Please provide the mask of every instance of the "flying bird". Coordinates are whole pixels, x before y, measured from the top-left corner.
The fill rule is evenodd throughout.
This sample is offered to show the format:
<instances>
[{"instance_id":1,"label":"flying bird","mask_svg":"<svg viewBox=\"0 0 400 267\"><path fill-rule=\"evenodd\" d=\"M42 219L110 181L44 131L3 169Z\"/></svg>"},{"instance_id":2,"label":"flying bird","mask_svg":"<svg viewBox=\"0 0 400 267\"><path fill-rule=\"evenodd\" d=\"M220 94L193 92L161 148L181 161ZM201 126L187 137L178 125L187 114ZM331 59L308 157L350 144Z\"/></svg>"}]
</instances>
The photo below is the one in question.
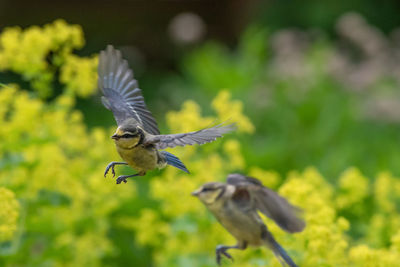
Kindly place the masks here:
<instances>
[{"instance_id":1,"label":"flying bird","mask_svg":"<svg viewBox=\"0 0 400 267\"><path fill-rule=\"evenodd\" d=\"M227 178L227 183L214 182L206 183L197 190L192 193L192 195L198 197L203 203L213 214L226 230L232 234L237 240L237 244L232 246L218 245L216 249L216 261L220 266L223 255L232 260L232 256L226 251L230 249L238 249L243 250L250 246L266 246L271 249L283 266L297 267L297 266L284 249L279 244L268 230L258 213L258 211L270 218L282 229L290 233L300 232L305 228L305 223L300 217L301 209L292 205L284 198L265 186L257 179L239 174L230 174Z\"/></svg>"},{"instance_id":2,"label":"flying bird","mask_svg":"<svg viewBox=\"0 0 400 267\"><path fill-rule=\"evenodd\" d=\"M114 169L115 165L128 165L138 172L132 175L121 175L116 180L117 184L123 182L127 182L126 178L137 176L144 176L146 172L158 168L163 168L168 164L188 173L188 170L179 158L168 152L159 150L181 146L199 144L204 144L215 140L224 134L232 131L236 128L234 124L225 125L221 124L211 127L191 132L176 134L161 135L157 123L150 112L147 108L141 91L126 60L122 59L121 52L110 45L105 50L101 51L99 59L98 72L98 85L103 95L101 99L103 104L107 109L111 110L118 126L115 133L110 137L114 140L118 153L125 162L111 162L106 168L104 176L111 170L114 178L115 174Z\"/></svg>"}]
</instances>

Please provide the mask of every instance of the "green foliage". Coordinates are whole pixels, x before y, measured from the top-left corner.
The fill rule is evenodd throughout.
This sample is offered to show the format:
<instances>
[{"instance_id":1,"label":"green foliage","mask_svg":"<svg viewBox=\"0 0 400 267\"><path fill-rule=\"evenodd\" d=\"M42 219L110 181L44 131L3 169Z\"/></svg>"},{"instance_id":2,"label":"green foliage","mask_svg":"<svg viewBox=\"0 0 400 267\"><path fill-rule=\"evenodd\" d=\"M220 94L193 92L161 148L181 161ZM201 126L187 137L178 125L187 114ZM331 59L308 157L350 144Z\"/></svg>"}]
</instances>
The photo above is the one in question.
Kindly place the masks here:
<instances>
[{"instance_id":1,"label":"green foliage","mask_svg":"<svg viewBox=\"0 0 400 267\"><path fill-rule=\"evenodd\" d=\"M343 41L352 42L352 46L337 47L321 34L284 30L268 37L264 31L251 28L244 34L237 48L232 51L219 44L209 43L188 55L182 67L186 76L180 83L175 81L175 85L185 88L192 88L210 95L222 89L230 90L233 95L243 101L244 111L252 120L256 126L255 135L251 138L244 137L240 139L247 144L242 149L249 163L274 169L283 174L293 169L302 169L311 165L315 166L330 179L338 176L343 169L353 166L359 167L367 174L372 176L382 170L390 170L400 175L400 151L396 145L400 139L399 115L400 97L397 89L400 84L399 79L392 70L400 68L395 56L397 49L378 50L389 45L389 41L357 15L349 14L339 20L338 27L343 31L351 26L360 35L347 36L347 32L338 32L344 35ZM370 47L361 39L367 37ZM377 51L369 51L373 43ZM393 66L391 71L387 66Z\"/></svg>"},{"instance_id":2,"label":"green foliage","mask_svg":"<svg viewBox=\"0 0 400 267\"><path fill-rule=\"evenodd\" d=\"M141 178L129 180L128 184L116 185L113 179L102 177L106 163L119 158L109 137L113 130L100 127L88 129L76 105L77 97L85 98L96 92L96 57L82 59L71 52L83 45L83 36L79 27L59 21L41 28L33 27L23 30L16 28L6 29L0 36L0 69L20 74L34 89L33 93L14 85L2 85L0 91L0 196L0 266L7 266L182 266L215 266L214 251L217 244L233 244L234 240L190 193L204 182L223 180L229 172L240 171L253 175L303 209L307 226L304 232L293 235L282 232L270 219L265 221L278 240L300 266L397 266L400 259L400 179L386 171L373 176L368 174L386 168L398 173L400 154L395 147L399 130L395 121L382 120L379 113L364 112L379 89L394 86L398 81L389 82L384 72L361 93L350 91L346 75L332 71L332 61L337 49L324 39L305 46L298 38L292 47L286 43L289 34L271 36L271 53L267 49L266 31L252 27L244 36L236 51L232 52L218 44L206 46L189 56L183 65L189 78L180 82L186 89L191 87L213 99L203 109L193 100L186 101L180 110L167 112L165 119L170 132L190 131L229 119L238 124L238 133L204 146L177 148L172 151L183 160L191 171L189 175L171 167ZM281 266L267 248L250 249L233 252L236 261L230 266ZM308 165L317 165L302 172L293 171L281 176L290 169L303 169ZM57 78L63 89L57 93L52 84ZM117 169L117 175L133 171L123 167ZM202 116L204 110L212 109L215 116ZM36 44L44 48L36 54L32 52ZM11 57L14 50L22 56ZM346 168L353 165L359 168Z\"/></svg>"},{"instance_id":3,"label":"green foliage","mask_svg":"<svg viewBox=\"0 0 400 267\"><path fill-rule=\"evenodd\" d=\"M183 61L184 71L195 83L194 86L209 92L214 92L224 88L228 88L233 91L238 91L243 90L253 85L255 80L262 73L266 58L265 41L266 31L253 27L244 34L236 52L232 54L227 48L215 43L208 43L190 55Z\"/></svg>"}]
</instances>

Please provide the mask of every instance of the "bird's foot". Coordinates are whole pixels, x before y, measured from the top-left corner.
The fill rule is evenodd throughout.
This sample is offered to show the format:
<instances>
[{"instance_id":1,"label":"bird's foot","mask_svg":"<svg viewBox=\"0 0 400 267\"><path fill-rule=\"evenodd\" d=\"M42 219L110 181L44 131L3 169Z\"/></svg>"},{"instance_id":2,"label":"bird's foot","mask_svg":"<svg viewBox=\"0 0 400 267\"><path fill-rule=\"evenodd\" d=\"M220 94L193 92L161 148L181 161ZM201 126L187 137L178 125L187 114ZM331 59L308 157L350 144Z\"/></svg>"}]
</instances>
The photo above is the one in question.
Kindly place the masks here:
<instances>
[{"instance_id":1,"label":"bird's foot","mask_svg":"<svg viewBox=\"0 0 400 267\"><path fill-rule=\"evenodd\" d=\"M106 168L104 174L104 176L105 178L111 167L111 171L114 178L115 176L115 172L114 168L116 164L114 163L116 162L112 162L108 164Z\"/></svg>"},{"instance_id":2,"label":"bird's foot","mask_svg":"<svg viewBox=\"0 0 400 267\"><path fill-rule=\"evenodd\" d=\"M106 176L110 169L111 169L111 171L114 178L115 176L115 171L114 169L115 165L127 165L127 163L125 162L118 162L112 161L114 162L109 163L106 168L104 173L104 177L106 177Z\"/></svg>"},{"instance_id":3,"label":"bird's foot","mask_svg":"<svg viewBox=\"0 0 400 267\"><path fill-rule=\"evenodd\" d=\"M119 176L116 180L116 184L121 184L121 182L127 183L126 177L127 178L126 176Z\"/></svg>"},{"instance_id":4,"label":"bird's foot","mask_svg":"<svg viewBox=\"0 0 400 267\"><path fill-rule=\"evenodd\" d=\"M120 176L116 179L116 183L119 184L122 182L127 183L126 177L127 178L128 178L136 176L142 176L145 174L139 173L131 175L124 175Z\"/></svg>"},{"instance_id":5,"label":"bird's foot","mask_svg":"<svg viewBox=\"0 0 400 267\"><path fill-rule=\"evenodd\" d=\"M232 261L233 261L233 257L227 252L225 251L231 247L224 246L222 245L218 245L216 248L216 260L218 265L221 265L222 255L226 256L226 257Z\"/></svg>"}]
</instances>

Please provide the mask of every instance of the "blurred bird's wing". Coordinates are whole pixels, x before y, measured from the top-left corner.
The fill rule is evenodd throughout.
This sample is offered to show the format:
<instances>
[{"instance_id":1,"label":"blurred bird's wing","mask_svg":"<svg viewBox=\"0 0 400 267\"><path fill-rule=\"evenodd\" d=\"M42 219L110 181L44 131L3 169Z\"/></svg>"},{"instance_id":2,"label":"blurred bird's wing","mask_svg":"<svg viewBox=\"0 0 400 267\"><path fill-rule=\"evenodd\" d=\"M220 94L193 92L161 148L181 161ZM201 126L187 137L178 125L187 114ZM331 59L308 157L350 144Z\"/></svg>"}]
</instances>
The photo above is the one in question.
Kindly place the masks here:
<instances>
[{"instance_id":1,"label":"blurred bird's wing","mask_svg":"<svg viewBox=\"0 0 400 267\"><path fill-rule=\"evenodd\" d=\"M227 179L227 183L235 186L236 190L233 196L234 200L238 193L241 196L245 196L245 190L249 196L249 202L258 210L273 220L284 230L288 232L299 232L303 230L305 226L305 222L300 217L301 209L292 205L284 198L280 196L275 192L268 188L263 186L259 180L239 174L230 174ZM241 200L244 198L237 198Z\"/></svg>"},{"instance_id":2,"label":"blurred bird's wing","mask_svg":"<svg viewBox=\"0 0 400 267\"><path fill-rule=\"evenodd\" d=\"M209 128L205 128L201 130L185 133L178 134L162 135L155 135L146 137L145 143L154 144L157 149L164 149L168 147L172 148L177 146L181 146L207 143L215 140L220 137L224 134L232 131L236 129L235 124L223 125L220 124Z\"/></svg>"},{"instance_id":3,"label":"blurred bird's wing","mask_svg":"<svg viewBox=\"0 0 400 267\"><path fill-rule=\"evenodd\" d=\"M121 125L122 122L129 118L133 118L142 126L145 131L155 135L160 134L157 124L151 113L147 108L142 95L141 91L138 87L137 81L133 77L133 73L131 69L129 69L127 61L122 59L120 51L113 48L113 46L109 45L106 50L101 51L100 53L98 69L98 86L104 95L102 98L103 105L112 112L118 125Z\"/></svg>"}]
</instances>

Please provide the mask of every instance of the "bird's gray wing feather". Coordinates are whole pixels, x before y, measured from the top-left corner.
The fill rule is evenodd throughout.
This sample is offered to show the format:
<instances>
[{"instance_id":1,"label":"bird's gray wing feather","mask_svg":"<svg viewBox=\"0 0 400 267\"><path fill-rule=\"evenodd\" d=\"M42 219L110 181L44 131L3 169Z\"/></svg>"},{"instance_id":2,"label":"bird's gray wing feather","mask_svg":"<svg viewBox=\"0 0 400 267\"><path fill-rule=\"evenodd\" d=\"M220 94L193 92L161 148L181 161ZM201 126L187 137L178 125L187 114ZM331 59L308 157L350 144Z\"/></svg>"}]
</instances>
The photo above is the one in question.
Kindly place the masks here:
<instances>
[{"instance_id":1,"label":"bird's gray wing feather","mask_svg":"<svg viewBox=\"0 0 400 267\"><path fill-rule=\"evenodd\" d=\"M103 93L102 102L105 107L113 112L113 114L118 125L119 125L128 118L133 118L148 132L155 135L160 134L157 124L151 113L147 108L141 91L138 87L137 81L134 79L132 70L129 69L127 61L122 59L120 51L115 49L110 44L106 50L101 51L100 53L98 69L98 86Z\"/></svg>"},{"instance_id":2,"label":"bird's gray wing feather","mask_svg":"<svg viewBox=\"0 0 400 267\"><path fill-rule=\"evenodd\" d=\"M242 190L247 190L250 196L255 208L273 220L284 230L291 233L295 232L299 232L303 230L305 226L305 222L300 217L301 213L301 209L291 204L284 198L280 196L275 192L268 188L263 186L259 180L239 174L230 174L227 179L227 183L236 186L238 193Z\"/></svg>"},{"instance_id":3,"label":"bird's gray wing feather","mask_svg":"<svg viewBox=\"0 0 400 267\"><path fill-rule=\"evenodd\" d=\"M215 140L220 137L224 134L233 131L235 128L235 124L223 125L220 124L213 127L207 128L200 130L186 133L165 135L155 135L147 137L146 138L145 142L149 144L154 144L157 149L164 149L168 147L172 148L177 146L181 146L207 143Z\"/></svg>"}]
</instances>

